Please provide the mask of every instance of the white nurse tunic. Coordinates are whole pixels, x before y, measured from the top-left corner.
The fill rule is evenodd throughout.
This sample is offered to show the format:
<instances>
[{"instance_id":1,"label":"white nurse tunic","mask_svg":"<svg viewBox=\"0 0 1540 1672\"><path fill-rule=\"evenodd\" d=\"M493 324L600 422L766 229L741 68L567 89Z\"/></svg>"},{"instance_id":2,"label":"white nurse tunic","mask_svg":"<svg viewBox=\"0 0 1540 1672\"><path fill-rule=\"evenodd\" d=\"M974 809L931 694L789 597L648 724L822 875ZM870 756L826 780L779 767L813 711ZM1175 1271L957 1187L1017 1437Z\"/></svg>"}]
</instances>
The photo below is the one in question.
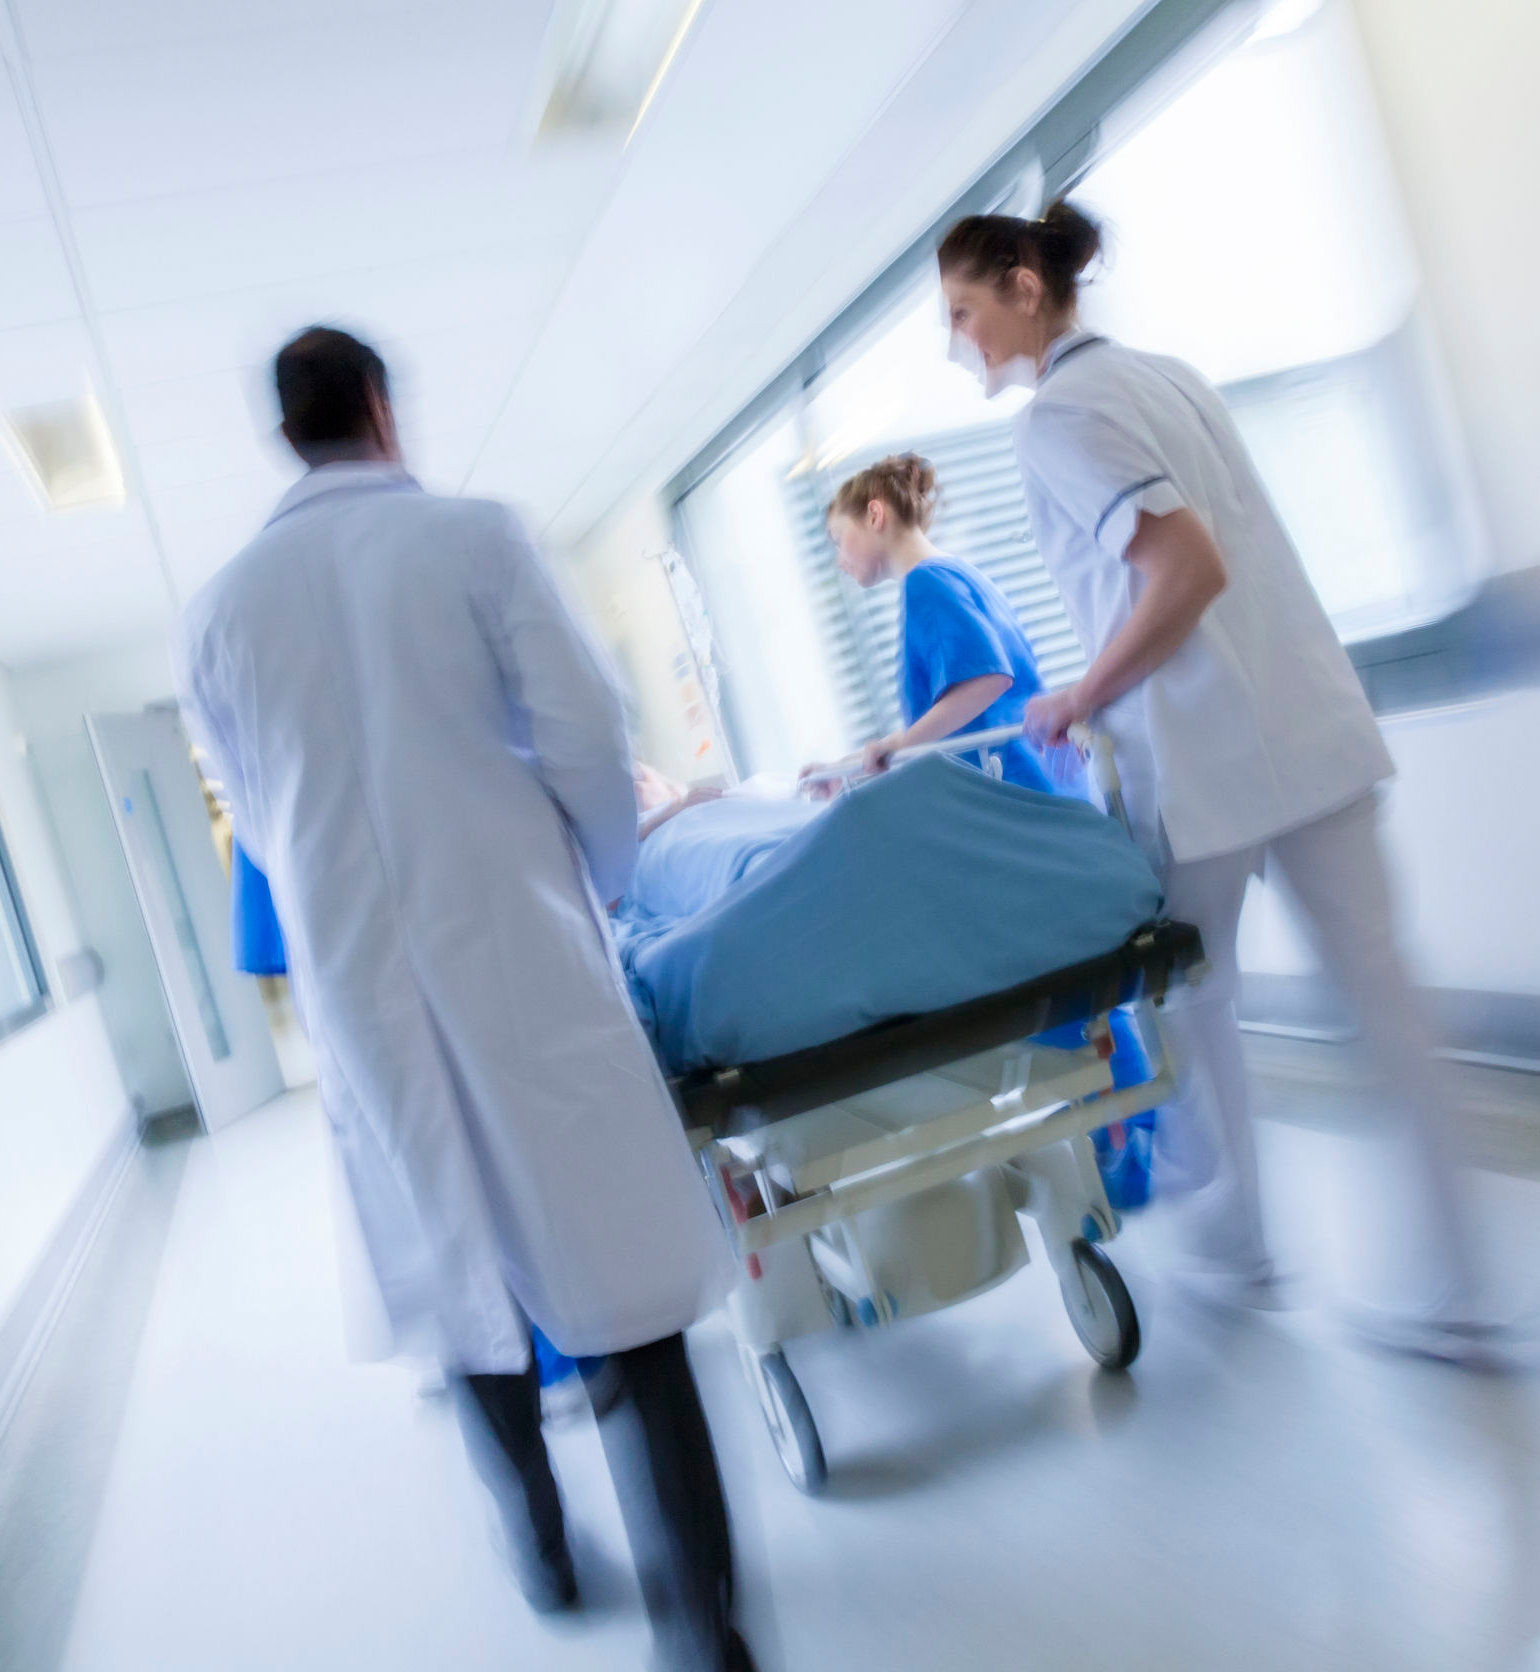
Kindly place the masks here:
<instances>
[{"instance_id":1,"label":"white nurse tunic","mask_svg":"<svg viewBox=\"0 0 1540 1672\"><path fill-rule=\"evenodd\" d=\"M1171 858L1183 863L1251 847L1346 806L1394 771L1363 690L1218 393L1191 367L1078 330L1054 344L1034 398L1016 420L1017 453L1036 540L1088 656L1094 657L1124 625L1140 594L1144 577L1123 559L1142 510L1160 515L1188 507L1208 526L1224 559L1229 581L1186 643L1152 675L1097 717L1114 738L1128 804L1142 840L1161 859L1161 830Z\"/></svg>"}]
</instances>

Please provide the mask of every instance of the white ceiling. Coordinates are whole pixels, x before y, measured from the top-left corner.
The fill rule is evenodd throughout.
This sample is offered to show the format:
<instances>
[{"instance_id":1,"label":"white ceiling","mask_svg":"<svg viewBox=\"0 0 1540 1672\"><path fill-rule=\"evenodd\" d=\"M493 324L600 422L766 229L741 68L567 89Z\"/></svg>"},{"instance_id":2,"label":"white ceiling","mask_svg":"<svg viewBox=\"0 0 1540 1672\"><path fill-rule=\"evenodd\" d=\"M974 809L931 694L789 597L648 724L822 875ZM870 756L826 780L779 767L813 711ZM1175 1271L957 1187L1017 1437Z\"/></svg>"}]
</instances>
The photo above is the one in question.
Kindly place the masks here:
<instances>
[{"instance_id":1,"label":"white ceiling","mask_svg":"<svg viewBox=\"0 0 1540 1672\"><path fill-rule=\"evenodd\" d=\"M94 388L109 411L134 489L125 507L45 514L10 461L0 455L0 662L19 666L148 633L251 535L294 470L273 436L265 365L278 341L313 319L345 322L375 339L392 366L409 460L430 486L513 498L556 543L570 544L630 491L660 482L804 343L1142 5L1124 0L710 0L643 128L626 151L594 139L530 149L530 104L547 0L145 0L0 0L0 38L14 75L0 78L0 409L70 399Z\"/></svg>"}]
</instances>

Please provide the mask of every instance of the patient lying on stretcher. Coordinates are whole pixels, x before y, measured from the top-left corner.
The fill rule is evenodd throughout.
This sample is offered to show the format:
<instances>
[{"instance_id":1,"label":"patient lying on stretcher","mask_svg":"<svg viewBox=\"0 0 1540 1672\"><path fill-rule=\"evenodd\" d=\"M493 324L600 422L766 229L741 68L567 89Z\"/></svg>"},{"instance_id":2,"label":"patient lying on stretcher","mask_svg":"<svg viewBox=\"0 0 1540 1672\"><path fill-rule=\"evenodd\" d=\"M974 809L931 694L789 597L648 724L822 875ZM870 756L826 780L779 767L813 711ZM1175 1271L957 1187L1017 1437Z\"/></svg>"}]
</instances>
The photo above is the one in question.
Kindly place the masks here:
<instances>
[{"instance_id":1,"label":"patient lying on stretcher","mask_svg":"<svg viewBox=\"0 0 1540 1672\"><path fill-rule=\"evenodd\" d=\"M822 1043L882 1021L976 999L1111 951L1160 911L1161 891L1143 856L1117 825L1081 801L1029 791L936 756L898 769L826 804L732 793L685 805L677 794L662 799L674 811L644 841L631 891L615 912L616 939L638 1011L668 1072L753 1061ZM1143 1078L1143 1064L1132 1031L1123 1030L1119 1079ZM1077 1023L1055 1043L1078 1043Z\"/></svg>"},{"instance_id":2,"label":"patient lying on stretcher","mask_svg":"<svg viewBox=\"0 0 1540 1672\"><path fill-rule=\"evenodd\" d=\"M685 787L644 762L636 761L633 767L633 778L637 795L639 837L643 841L682 811L720 799L723 792L717 788L702 786Z\"/></svg>"}]
</instances>

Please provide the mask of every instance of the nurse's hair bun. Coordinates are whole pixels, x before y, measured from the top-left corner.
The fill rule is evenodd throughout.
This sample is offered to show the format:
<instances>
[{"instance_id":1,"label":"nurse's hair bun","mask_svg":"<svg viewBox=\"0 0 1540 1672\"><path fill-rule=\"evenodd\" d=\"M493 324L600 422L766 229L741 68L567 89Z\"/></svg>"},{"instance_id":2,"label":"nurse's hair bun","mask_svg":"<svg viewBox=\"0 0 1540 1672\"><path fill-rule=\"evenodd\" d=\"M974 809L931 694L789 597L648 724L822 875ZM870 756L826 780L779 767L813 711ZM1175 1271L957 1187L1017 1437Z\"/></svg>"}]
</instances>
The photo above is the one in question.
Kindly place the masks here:
<instances>
[{"instance_id":1,"label":"nurse's hair bun","mask_svg":"<svg viewBox=\"0 0 1540 1672\"><path fill-rule=\"evenodd\" d=\"M1000 215L969 216L952 227L937 251L941 274L956 273L969 282L1005 286L1017 270L1024 267L1040 276L1049 299L1060 308L1070 307L1076 299L1082 274L1103 249L1101 225L1074 205L1062 199L1052 203L1036 221Z\"/></svg>"},{"instance_id":2,"label":"nurse's hair bun","mask_svg":"<svg viewBox=\"0 0 1540 1672\"><path fill-rule=\"evenodd\" d=\"M885 458L857 473L842 484L828 507L827 515L841 514L858 519L864 517L871 501L880 500L894 512L904 527L925 530L930 525L938 499L935 470L928 460L911 452Z\"/></svg>"}]
</instances>

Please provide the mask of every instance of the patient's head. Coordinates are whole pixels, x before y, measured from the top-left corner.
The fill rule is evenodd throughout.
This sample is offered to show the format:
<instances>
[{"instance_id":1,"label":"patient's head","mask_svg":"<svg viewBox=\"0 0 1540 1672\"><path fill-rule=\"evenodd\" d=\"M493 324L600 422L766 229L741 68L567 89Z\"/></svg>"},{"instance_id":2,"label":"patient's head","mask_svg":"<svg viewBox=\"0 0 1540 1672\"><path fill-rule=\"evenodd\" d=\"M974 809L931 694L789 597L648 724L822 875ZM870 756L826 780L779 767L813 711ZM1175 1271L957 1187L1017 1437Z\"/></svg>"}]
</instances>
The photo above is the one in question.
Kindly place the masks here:
<instances>
[{"instance_id":1,"label":"patient's head","mask_svg":"<svg viewBox=\"0 0 1540 1672\"><path fill-rule=\"evenodd\" d=\"M918 534L923 536L931 521L937 498L935 471L929 462L914 453L886 457L851 477L840 488L827 509L827 529L837 549L841 568L863 587L869 587L893 575L894 550Z\"/></svg>"}]
</instances>

